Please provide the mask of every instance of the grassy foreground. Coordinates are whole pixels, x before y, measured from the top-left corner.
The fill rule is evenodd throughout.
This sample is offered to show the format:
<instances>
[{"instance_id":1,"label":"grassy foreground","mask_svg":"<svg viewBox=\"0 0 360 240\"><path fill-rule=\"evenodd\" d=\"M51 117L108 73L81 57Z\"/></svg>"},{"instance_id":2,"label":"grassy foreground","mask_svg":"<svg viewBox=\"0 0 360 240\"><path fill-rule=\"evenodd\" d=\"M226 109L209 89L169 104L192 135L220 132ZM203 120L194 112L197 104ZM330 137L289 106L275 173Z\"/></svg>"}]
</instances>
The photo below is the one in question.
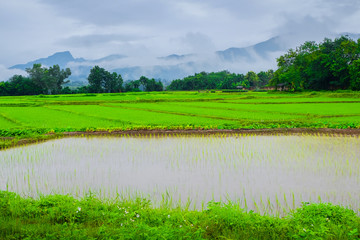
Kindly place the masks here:
<instances>
[{"instance_id":1,"label":"grassy foreground","mask_svg":"<svg viewBox=\"0 0 360 240\"><path fill-rule=\"evenodd\" d=\"M50 95L7 97L0 97L0 149L18 144L21 139L27 139L31 141L52 138L64 132L86 131L84 132L99 131L158 129L222 129L307 128L330 128L339 129L350 128L355 129L360 127L360 92L307 92L303 93L255 92L211 92L153 92L102 94Z\"/></svg>"},{"instance_id":2,"label":"grassy foreground","mask_svg":"<svg viewBox=\"0 0 360 240\"><path fill-rule=\"evenodd\" d=\"M104 202L92 196L88 196L80 200L75 199L69 196L56 195L43 197L39 199L23 198L11 192L0 191L0 239L7 239L359 239L360 218L351 210L342 207L324 203L316 204L305 204L284 218L264 216L251 212L246 212L232 203L224 204L211 201L203 211L167 207L166 202L161 208L153 208L148 200L144 199L128 200L115 199Z\"/></svg>"}]
</instances>

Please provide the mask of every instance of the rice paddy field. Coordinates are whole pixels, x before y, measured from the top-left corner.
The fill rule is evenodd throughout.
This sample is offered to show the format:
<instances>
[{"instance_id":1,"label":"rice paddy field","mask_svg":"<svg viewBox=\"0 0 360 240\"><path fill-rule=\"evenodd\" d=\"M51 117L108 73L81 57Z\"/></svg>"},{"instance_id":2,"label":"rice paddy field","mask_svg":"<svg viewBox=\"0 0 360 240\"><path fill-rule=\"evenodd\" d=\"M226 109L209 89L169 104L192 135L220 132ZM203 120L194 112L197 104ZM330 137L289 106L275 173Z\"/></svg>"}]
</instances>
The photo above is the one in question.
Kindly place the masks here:
<instances>
[{"instance_id":1,"label":"rice paddy field","mask_svg":"<svg viewBox=\"0 0 360 240\"><path fill-rule=\"evenodd\" d=\"M257 92L242 93L202 92L164 92L160 93L135 93L0 97L0 162L0 238L7 239L254 239L358 239L360 230L360 138L357 130L360 126L360 94L355 92L317 92L293 94ZM285 134L281 133L262 134L246 133L248 129L280 129L303 128L310 133ZM320 129L345 129L334 133L321 133L309 130ZM216 134L204 134L200 130L218 130ZM231 129L244 129L241 133L223 131ZM198 130L196 134L181 134L189 130ZM86 135L98 131L102 136ZM71 132L82 132L72 137Z\"/></svg>"},{"instance_id":2,"label":"rice paddy field","mask_svg":"<svg viewBox=\"0 0 360 240\"><path fill-rule=\"evenodd\" d=\"M0 97L0 131L2 137L10 137L36 133L94 130L127 129L215 129L264 128L356 128L360 128L360 94L355 92L335 93L322 93L314 92L310 93L288 94L256 92L249 93L169 92L158 92L154 93L82 94L76 95Z\"/></svg>"}]
</instances>

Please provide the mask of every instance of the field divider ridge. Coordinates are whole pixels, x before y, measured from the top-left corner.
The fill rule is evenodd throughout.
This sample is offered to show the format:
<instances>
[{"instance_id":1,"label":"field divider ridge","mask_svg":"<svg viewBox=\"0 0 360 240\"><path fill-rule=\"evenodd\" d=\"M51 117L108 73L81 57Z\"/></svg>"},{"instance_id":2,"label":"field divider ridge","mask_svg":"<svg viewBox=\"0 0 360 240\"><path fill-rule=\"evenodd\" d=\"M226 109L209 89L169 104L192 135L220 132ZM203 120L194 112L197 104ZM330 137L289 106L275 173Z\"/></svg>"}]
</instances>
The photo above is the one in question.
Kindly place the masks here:
<instances>
[{"instance_id":1,"label":"field divider ridge","mask_svg":"<svg viewBox=\"0 0 360 240\"><path fill-rule=\"evenodd\" d=\"M91 115L89 115L81 113L68 110L60 109L55 108L47 106L44 106L44 108L45 108L61 112L64 112L73 114L81 116L88 117L96 119L109 121L121 123L125 125L126 124L131 124L131 122L126 122L121 120L108 118L102 117ZM97 104L97 105L101 106L98 104Z\"/></svg>"}]
</instances>

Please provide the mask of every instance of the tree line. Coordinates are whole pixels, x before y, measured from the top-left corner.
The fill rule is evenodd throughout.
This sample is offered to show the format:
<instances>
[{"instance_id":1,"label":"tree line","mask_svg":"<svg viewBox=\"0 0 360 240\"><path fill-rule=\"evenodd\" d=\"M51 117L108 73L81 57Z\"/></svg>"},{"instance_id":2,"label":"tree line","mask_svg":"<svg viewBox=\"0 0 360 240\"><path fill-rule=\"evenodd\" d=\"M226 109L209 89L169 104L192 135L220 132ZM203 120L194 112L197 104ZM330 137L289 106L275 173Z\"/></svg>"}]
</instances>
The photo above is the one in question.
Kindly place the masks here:
<instances>
[{"instance_id":1,"label":"tree line","mask_svg":"<svg viewBox=\"0 0 360 240\"><path fill-rule=\"evenodd\" d=\"M58 94L63 93L62 90L63 90L62 85L69 82L65 80L72 74L69 68L64 69L60 69L59 65L55 65L49 68L43 67L39 64L34 64L32 68L27 68L26 71L28 74L27 78L21 75L15 75L5 82L0 82L0 95L6 96L21 95L53 94Z\"/></svg>"},{"instance_id":2,"label":"tree line","mask_svg":"<svg viewBox=\"0 0 360 240\"><path fill-rule=\"evenodd\" d=\"M140 91L163 91L164 87L161 81L156 81L154 78L150 79L142 75L139 80L133 80L124 83L121 75L114 72L111 73L103 68L95 66L91 69L87 79L89 84L76 89L72 89L62 86L70 81L66 80L71 74L70 68L60 69L59 65L55 65L49 68L44 67L40 64L34 64L32 68L27 68L26 71L29 76L15 75L8 80L10 81L0 82L0 96L32 95L45 94L65 94L88 93L113 93L127 91L131 91L135 92Z\"/></svg>"},{"instance_id":3,"label":"tree line","mask_svg":"<svg viewBox=\"0 0 360 240\"><path fill-rule=\"evenodd\" d=\"M360 90L360 38L356 42L347 36L342 36L333 40L326 38L322 43L316 43L312 41L306 42L294 50L290 49L287 53L277 59L278 68L275 72L270 84L276 87L285 84L289 89L294 91L303 90L335 90L339 89Z\"/></svg>"},{"instance_id":4,"label":"tree line","mask_svg":"<svg viewBox=\"0 0 360 240\"><path fill-rule=\"evenodd\" d=\"M214 89L229 89L246 88L259 89L265 86L269 83L273 76L273 70L266 71L262 71L258 73L252 72L254 71L249 71L246 75L240 74L231 73L227 71L215 72L207 73L205 72L197 73L194 75L172 81L170 85L167 88L167 90L191 90Z\"/></svg>"}]
</instances>

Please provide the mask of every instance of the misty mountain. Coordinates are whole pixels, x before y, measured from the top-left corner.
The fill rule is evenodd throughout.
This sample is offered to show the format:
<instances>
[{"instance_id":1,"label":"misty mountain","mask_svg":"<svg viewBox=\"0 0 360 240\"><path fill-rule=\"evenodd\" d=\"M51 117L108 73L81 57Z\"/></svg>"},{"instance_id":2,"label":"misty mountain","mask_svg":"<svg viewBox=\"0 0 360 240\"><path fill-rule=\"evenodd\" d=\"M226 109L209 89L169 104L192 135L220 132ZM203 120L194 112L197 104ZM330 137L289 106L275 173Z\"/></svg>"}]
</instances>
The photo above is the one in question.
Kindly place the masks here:
<instances>
[{"instance_id":1,"label":"misty mountain","mask_svg":"<svg viewBox=\"0 0 360 240\"><path fill-rule=\"evenodd\" d=\"M193 54L188 54L182 55L173 54L163 57L159 57L157 58L161 60L172 61L181 61L186 60L193 56L196 56Z\"/></svg>"},{"instance_id":2,"label":"misty mountain","mask_svg":"<svg viewBox=\"0 0 360 240\"><path fill-rule=\"evenodd\" d=\"M261 42L252 46L240 48L234 48L236 47L229 48L223 51L217 51L216 53L222 60L226 61L230 61L230 62L242 60L244 61L253 62L259 57L264 58L268 58L271 52L272 53L281 51L285 51L288 49L282 43L281 38L278 36L263 42Z\"/></svg>"},{"instance_id":3,"label":"misty mountain","mask_svg":"<svg viewBox=\"0 0 360 240\"><path fill-rule=\"evenodd\" d=\"M70 52L69 51L65 51L63 52L58 52L46 58L42 58L29 62L25 64L21 64L15 65L9 68L10 69L19 69L24 70L27 68L32 68L34 63L35 64L40 63L43 65L48 66L52 66L58 64L61 68L65 68L69 62L76 62L80 63L85 61L85 59L81 58L74 58Z\"/></svg>"},{"instance_id":4,"label":"misty mountain","mask_svg":"<svg viewBox=\"0 0 360 240\"><path fill-rule=\"evenodd\" d=\"M86 83L91 67L98 65L109 71L113 71L121 74L124 80L134 80L138 79L142 76L168 81L185 77L194 73L204 71L211 72L225 70L240 73L245 73L250 70L257 71L266 70L276 67L276 58L283 54L290 48L294 48L300 44L292 42L291 39L296 39L302 43L305 42L290 34L287 36L277 36L251 46L243 47L233 47L204 56L196 54L187 54L181 55L175 54L154 58L146 64L141 65L137 63L139 59L132 59L120 54L113 54L99 59L89 60L82 58L74 58L69 51L61 52L56 53L48 57L35 60L25 64L19 64L11 67L10 69L19 69L24 70L32 67L34 63L40 63L46 66L51 66L57 64L62 68L70 67L72 74L70 77L71 82ZM360 34L342 33L331 37L338 37L342 35L347 35L354 39L360 38Z\"/></svg>"},{"instance_id":5,"label":"misty mountain","mask_svg":"<svg viewBox=\"0 0 360 240\"><path fill-rule=\"evenodd\" d=\"M140 66L132 65L124 67L116 67L118 60L124 59L128 56L117 54L110 55L99 59L89 60L82 58L74 58L69 51L61 52L56 53L46 58L39 59L23 64L14 65L9 69L19 69L24 70L32 67L34 63L40 63L46 66L52 66L57 64L62 68L70 67L72 74L70 78L72 83L77 82L85 82L91 69L95 64L105 68L109 71L113 71L121 74L124 80L131 80L138 79L142 76L146 76L150 78L160 79L166 82L175 79L179 79L197 72L206 71L230 70L226 65L230 63L247 62L253 62L257 60L254 56L266 59L268 57L268 53L277 51L286 50L281 47L277 37L275 37L255 45L243 48L230 48L223 51L218 51L214 53L214 58L210 60L202 58L195 54L185 54L183 55L173 54L163 57L158 57L154 63L148 66Z\"/></svg>"},{"instance_id":6,"label":"misty mountain","mask_svg":"<svg viewBox=\"0 0 360 240\"><path fill-rule=\"evenodd\" d=\"M71 67L68 65L74 65L74 63L88 63L99 64L103 62L113 61L119 59L126 58L126 55L114 54L98 59L92 60L87 60L83 58L74 58L70 52L69 51L65 51L63 52L58 52L46 58L42 58L29 62L25 64L18 64L11 67L8 69L19 69L24 70L27 68L32 68L34 64L39 63L45 66L49 67L57 64L58 65L62 68Z\"/></svg>"}]
</instances>

